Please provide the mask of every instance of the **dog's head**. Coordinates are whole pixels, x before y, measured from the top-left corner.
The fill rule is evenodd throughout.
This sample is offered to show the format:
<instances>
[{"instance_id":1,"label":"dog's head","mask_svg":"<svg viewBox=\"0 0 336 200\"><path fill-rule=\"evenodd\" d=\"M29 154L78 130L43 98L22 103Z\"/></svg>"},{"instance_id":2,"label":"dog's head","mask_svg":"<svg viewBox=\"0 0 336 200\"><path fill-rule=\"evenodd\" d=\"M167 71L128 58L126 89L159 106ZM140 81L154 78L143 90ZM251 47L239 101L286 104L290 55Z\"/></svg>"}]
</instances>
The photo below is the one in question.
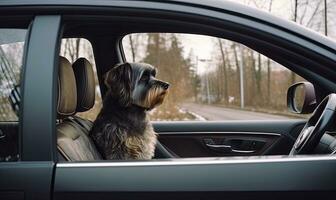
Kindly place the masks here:
<instances>
[{"instance_id":1,"label":"dog's head","mask_svg":"<svg viewBox=\"0 0 336 200\"><path fill-rule=\"evenodd\" d=\"M148 110L152 109L156 106L160 105L163 101L168 91L169 85L167 82L164 82L155 78L156 74L156 69L152 66L148 64L142 63L124 63L116 66L106 73L105 78L105 83L110 91L107 95L111 95L122 107L127 107L133 104L144 108Z\"/></svg>"}]
</instances>

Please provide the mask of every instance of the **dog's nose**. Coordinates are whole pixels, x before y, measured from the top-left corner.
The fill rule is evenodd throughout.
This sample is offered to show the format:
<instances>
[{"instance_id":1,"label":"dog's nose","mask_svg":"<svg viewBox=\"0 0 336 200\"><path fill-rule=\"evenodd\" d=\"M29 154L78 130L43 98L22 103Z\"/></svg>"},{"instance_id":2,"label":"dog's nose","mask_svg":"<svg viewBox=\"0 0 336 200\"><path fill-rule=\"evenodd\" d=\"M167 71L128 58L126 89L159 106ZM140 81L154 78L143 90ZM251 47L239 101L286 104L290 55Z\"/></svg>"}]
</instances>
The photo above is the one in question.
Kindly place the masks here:
<instances>
[{"instance_id":1,"label":"dog's nose","mask_svg":"<svg viewBox=\"0 0 336 200\"><path fill-rule=\"evenodd\" d=\"M167 83L163 82L162 85L163 88L167 90L169 87L169 83Z\"/></svg>"}]
</instances>

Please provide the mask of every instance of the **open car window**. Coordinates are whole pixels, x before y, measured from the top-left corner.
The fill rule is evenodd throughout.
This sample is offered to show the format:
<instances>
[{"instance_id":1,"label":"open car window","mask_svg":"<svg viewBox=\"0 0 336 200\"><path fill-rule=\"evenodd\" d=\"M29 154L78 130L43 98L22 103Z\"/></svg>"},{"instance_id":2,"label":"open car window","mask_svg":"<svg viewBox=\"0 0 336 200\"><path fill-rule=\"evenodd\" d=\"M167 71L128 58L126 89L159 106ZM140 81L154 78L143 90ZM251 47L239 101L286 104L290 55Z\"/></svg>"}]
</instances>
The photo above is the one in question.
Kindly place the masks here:
<instances>
[{"instance_id":1,"label":"open car window","mask_svg":"<svg viewBox=\"0 0 336 200\"><path fill-rule=\"evenodd\" d=\"M171 84L170 92L163 105L150 112L152 121L207 121L230 120L281 120L307 117L307 115L298 115L290 113L287 109L287 102L286 97L288 87L296 82L305 80L280 64L245 46L235 42L210 36L191 34L169 33L136 33L127 35L122 40L123 48L127 62L143 62L151 64L158 69L157 77L167 81Z\"/></svg>"}]
</instances>

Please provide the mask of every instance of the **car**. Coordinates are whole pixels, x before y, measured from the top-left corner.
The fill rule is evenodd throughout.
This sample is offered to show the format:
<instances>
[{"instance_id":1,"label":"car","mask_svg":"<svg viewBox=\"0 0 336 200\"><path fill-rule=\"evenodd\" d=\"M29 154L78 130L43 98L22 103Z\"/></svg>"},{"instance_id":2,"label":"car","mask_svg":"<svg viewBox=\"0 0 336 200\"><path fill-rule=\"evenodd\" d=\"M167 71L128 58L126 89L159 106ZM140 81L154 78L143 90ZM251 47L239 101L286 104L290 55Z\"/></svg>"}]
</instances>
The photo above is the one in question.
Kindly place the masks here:
<instances>
[{"instance_id":1,"label":"car","mask_svg":"<svg viewBox=\"0 0 336 200\"><path fill-rule=\"evenodd\" d=\"M0 61L2 83L0 137L0 199L176 199L332 199L336 190L336 168L334 127L336 99L336 42L293 23L245 6L225 1L178 0L170 1L158 1L52 0L48 1L36 0L22 1L0 1L0 53L8 55L11 59ZM308 119L262 120L171 122L152 122L159 137L160 144L156 159L141 161L104 160L92 150L93 146L85 132L89 130L90 121L72 116L76 111L59 102L66 102L76 107L69 99L78 97L75 88L75 84L70 63L64 58L59 57L62 38L84 38L91 42L101 96L105 95L104 74L113 66L126 60L121 38L131 33L150 33L155 32L195 34L228 39L244 45L295 72L306 80L289 88L288 105L294 112L307 113L315 110ZM65 123L72 124L72 136L65 134L66 141L60 145L60 126ZM69 159L67 151L80 156L92 153L96 160L81 161ZM301 108L296 100L300 86L304 91L304 102ZM230 144L221 144L216 141L229 138ZM84 95L89 92L84 89Z\"/></svg>"}]
</instances>

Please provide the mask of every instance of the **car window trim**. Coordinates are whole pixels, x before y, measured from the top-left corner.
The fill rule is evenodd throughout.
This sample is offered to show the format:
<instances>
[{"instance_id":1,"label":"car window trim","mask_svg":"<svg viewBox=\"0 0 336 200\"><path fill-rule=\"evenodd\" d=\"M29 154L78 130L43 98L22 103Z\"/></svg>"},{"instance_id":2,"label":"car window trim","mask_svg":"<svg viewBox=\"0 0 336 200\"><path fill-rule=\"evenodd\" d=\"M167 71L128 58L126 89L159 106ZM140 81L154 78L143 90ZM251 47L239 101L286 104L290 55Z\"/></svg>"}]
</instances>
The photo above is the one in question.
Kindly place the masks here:
<instances>
[{"instance_id":1,"label":"car window trim","mask_svg":"<svg viewBox=\"0 0 336 200\"><path fill-rule=\"evenodd\" d=\"M108 161L108 160L96 162L67 162L57 163L56 167L63 168L83 168L88 167L92 168L99 167L130 167L153 166L169 166L192 165L208 165L235 164L258 163L264 163L285 162L289 163L292 162L306 162L329 161L336 161L336 157L334 156L322 155L324 156L309 156L299 156L295 157L285 156L265 156L241 157L221 157L199 158L189 158L167 159L163 159L143 161Z\"/></svg>"}]
</instances>

